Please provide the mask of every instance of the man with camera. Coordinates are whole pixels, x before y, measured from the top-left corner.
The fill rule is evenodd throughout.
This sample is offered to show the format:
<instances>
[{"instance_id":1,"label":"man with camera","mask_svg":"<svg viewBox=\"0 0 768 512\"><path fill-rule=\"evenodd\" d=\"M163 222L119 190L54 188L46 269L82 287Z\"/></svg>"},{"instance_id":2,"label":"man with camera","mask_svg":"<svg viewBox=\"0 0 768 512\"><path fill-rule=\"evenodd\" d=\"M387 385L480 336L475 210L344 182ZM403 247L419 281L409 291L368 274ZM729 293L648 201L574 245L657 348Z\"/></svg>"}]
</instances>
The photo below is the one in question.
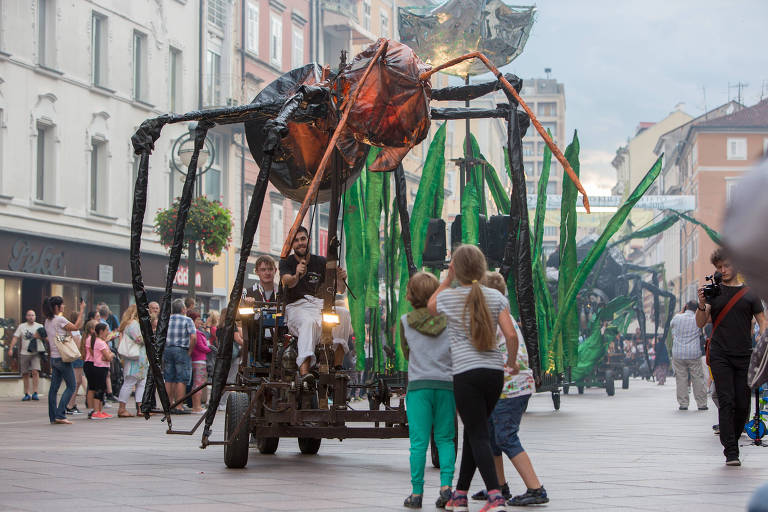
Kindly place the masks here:
<instances>
[{"instance_id":1,"label":"man with camera","mask_svg":"<svg viewBox=\"0 0 768 512\"><path fill-rule=\"evenodd\" d=\"M713 283L698 289L698 303L695 315L697 327L703 327L709 322L713 323L712 335L707 345L708 359L718 395L720 438L728 466L740 466L738 441L748 417L751 393L747 383L747 374L752 349L751 336L752 317L758 323L761 333L766 329L761 301L740 280L728 256L720 247L709 258L717 271L710 279Z\"/></svg>"},{"instance_id":2,"label":"man with camera","mask_svg":"<svg viewBox=\"0 0 768 512\"><path fill-rule=\"evenodd\" d=\"M311 366L315 363L315 348L320 339L322 328L322 317L323 301L319 296L326 269L326 258L310 254L308 247L309 241L307 229L302 226L298 230L292 245L293 253L286 258L280 261L279 268L281 279L286 295L285 323L290 332L298 338L297 345L299 370L301 375L307 375ZM336 306L339 323L333 328L334 366L340 369L343 361L344 355L348 350L348 339L352 332L350 315L348 309ZM343 269L337 268L337 282L346 279L346 273Z\"/></svg>"}]
</instances>

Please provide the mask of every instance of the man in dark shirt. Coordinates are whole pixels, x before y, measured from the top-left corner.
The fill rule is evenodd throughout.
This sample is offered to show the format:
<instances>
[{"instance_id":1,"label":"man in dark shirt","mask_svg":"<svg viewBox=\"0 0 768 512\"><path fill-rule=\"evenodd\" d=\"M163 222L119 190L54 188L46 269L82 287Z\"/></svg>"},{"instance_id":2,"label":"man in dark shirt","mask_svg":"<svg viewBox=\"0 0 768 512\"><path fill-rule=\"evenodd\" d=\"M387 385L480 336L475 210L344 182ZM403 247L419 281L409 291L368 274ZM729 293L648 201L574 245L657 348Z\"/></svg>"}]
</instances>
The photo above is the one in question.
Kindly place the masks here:
<instances>
[{"instance_id":1,"label":"man in dark shirt","mask_svg":"<svg viewBox=\"0 0 768 512\"><path fill-rule=\"evenodd\" d=\"M765 321L761 301L748 290L722 319L717 327L713 332L710 347L710 367L714 380L719 403L719 413L720 440L723 447L727 465L740 466L738 440L744 428L749 413L751 392L747 384L747 373L752 349L751 336L752 317L758 323L761 334L765 329ZM696 322L698 327L703 327L709 322L715 322L728 303L744 287L724 250L720 248L711 255L711 262L722 275L722 294L709 300L705 298L703 288L698 289L698 304L696 312Z\"/></svg>"},{"instance_id":2,"label":"man in dark shirt","mask_svg":"<svg viewBox=\"0 0 768 512\"><path fill-rule=\"evenodd\" d=\"M297 361L301 375L306 375L315 363L315 348L320 339L322 328L322 316L323 300L318 297L325 274L326 261L324 257L309 254L308 246L309 240L306 228L300 227L292 245L293 253L286 258L280 261L280 277L285 291L286 303L285 322L290 332L298 338L297 347L298 354ZM348 349L347 341L352 332L350 315L348 309L336 305L336 312L339 318L339 324L334 327L332 333L335 348L334 359L334 366L341 367L344 356ZM346 279L346 273L343 269L337 268L337 279Z\"/></svg>"}]
</instances>

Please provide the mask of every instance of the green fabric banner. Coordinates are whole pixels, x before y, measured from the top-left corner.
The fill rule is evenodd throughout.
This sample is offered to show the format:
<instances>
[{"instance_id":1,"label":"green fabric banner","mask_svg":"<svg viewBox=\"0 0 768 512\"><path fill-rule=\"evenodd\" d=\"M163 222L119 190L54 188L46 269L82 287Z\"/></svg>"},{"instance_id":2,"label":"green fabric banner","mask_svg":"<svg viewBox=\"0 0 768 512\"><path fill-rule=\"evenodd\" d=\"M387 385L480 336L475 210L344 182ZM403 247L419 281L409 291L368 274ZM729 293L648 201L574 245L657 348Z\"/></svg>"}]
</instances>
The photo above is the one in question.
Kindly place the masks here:
<instances>
[{"instance_id":1,"label":"green fabric banner","mask_svg":"<svg viewBox=\"0 0 768 512\"><path fill-rule=\"evenodd\" d=\"M576 275L563 301L559 302L558 306L559 312L552 330L554 339L565 328L568 312L576 309L576 299L579 291L584 284L590 272L605 250L610 239L624 223L631 210L648 189L658 176L661 171L662 159L662 154L624 203L612 217L607 226L577 269Z\"/></svg>"},{"instance_id":2,"label":"green fabric banner","mask_svg":"<svg viewBox=\"0 0 768 512\"><path fill-rule=\"evenodd\" d=\"M590 323L589 329L590 335L578 346L578 363L572 366L571 379L575 382L580 382L591 373L594 367L604 356L608 345L615 334L619 332L613 318L632 306L634 300L626 295L614 299L604 306ZM612 325L603 332L602 325L606 321Z\"/></svg>"},{"instance_id":3,"label":"green fabric banner","mask_svg":"<svg viewBox=\"0 0 768 512\"><path fill-rule=\"evenodd\" d=\"M364 370L365 360L365 311L366 277L364 244L356 243L351 243L346 245L346 265L348 276L348 284L357 300L350 293L348 296L352 325L355 337L355 347L357 358L356 369L360 371ZM344 195L344 229L347 240L364 239L364 219L361 192L361 179L357 179L346 191Z\"/></svg>"},{"instance_id":4,"label":"green fabric banner","mask_svg":"<svg viewBox=\"0 0 768 512\"><path fill-rule=\"evenodd\" d=\"M443 195L443 185L445 169L445 153L446 123L443 123L436 132L430 145L422 170L422 175L411 214L410 223L414 263L417 269L422 268L422 257L430 214L434 210L438 192ZM405 298L407 283L409 278L407 264L403 251L401 251L400 262L400 281L398 301L398 319L412 308ZM394 330L397 338L396 348L396 364L397 370L403 371L407 370L407 363L403 354L399 336L400 328Z\"/></svg>"},{"instance_id":5,"label":"green fabric banner","mask_svg":"<svg viewBox=\"0 0 768 512\"><path fill-rule=\"evenodd\" d=\"M702 227L713 242L722 247L722 239L720 234L716 231L707 225L688 215L684 213L675 211L676 210L669 210L672 212L681 217L687 221L699 226Z\"/></svg>"},{"instance_id":6,"label":"green fabric banner","mask_svg":"<svg viewBox=\"0 0 768 512\"><path fill-rule=\"evenodd\" d=\"M563 189L561 211L558 293L558 305L563 305L566 295L574 280L577 265L576 242L577 217L576 208L576 203L578 196L577 188L567 174L563 172ZM548 363L550 368L554 364L554 371L559 374L566 366L576 363L577 357L579 323L577 308L571 308L564 311L561 307L560 311L564 318L564 328L553 340L552 360ZM565 151L565 156L578 177L580 171L579 160L580 147L578 136L575 131L573 139Z\"/></svg>"},{"instance_id":7,"label":"green fabric banner","mask_svg":"<svg viewBox=\"0 0 768 512\"><path fill-rule=\"evenodd\" d=\"M366 296L365 303L367 308L377 307L379 303L379 278L380 244L380 233L382 206L383 187L389 184L389 173L366 171L367 179L365 193L365 250L367 270ZM366 163L366 169L371 165L381 149L375 146L370 149Z\"/></svg>"},{"instance_id":8,"label":"green fabric banner","mask_svg":"<svg viewBox=\"0 0 768 512\"><path fill-rule=\"evenodd\" d=\"M550 173L552 153L548 146L544 147L543 164L537 191L537 202L534 220L532 251L532 266L536 306L537 322L539 337L540 363L542 372L547 370L547 362L552 356L550 352L551 347L550 330L552 326L552 298L546 280L546 276L542 254L544 220L546 212L547 188Z\"/></svg>"}]
</instances>

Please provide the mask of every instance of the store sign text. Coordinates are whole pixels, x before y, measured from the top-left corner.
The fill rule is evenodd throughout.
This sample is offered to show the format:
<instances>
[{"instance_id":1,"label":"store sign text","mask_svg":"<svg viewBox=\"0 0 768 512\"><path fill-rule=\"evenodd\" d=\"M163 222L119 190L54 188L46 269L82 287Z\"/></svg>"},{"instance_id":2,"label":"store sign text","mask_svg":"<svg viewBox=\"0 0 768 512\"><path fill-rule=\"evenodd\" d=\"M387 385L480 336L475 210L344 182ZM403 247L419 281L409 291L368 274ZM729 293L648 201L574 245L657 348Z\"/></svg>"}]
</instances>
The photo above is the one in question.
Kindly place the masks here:
<instances>
[{"instance_id":1,"label":"store sign text","mask_svg":"<svg viewBox=\"0 0 768 512\"><path fill-rule=\"evenodd\" d=\"M62 276L65 266L63 251L55 251L51 246L45 246L41 249L32 249L27 241L23 240L17 240L13 247L10 259L8 264L8 268L13 271L58 276Z\"/></svg>"},{"instance_id":2,"label":"store sign text","mask_svg":"<svg viewBox=\"0 0 768 512\"><path fill-rule=\"evenodd\" d=\"M189 275L188 267L180 265L175 276L173 284L180 287L184 287L188 286L189 282ZM195 287L198 288L202 287L201 280L201 276L200 272L195 272Z\"/></svg>"}]
</instances>

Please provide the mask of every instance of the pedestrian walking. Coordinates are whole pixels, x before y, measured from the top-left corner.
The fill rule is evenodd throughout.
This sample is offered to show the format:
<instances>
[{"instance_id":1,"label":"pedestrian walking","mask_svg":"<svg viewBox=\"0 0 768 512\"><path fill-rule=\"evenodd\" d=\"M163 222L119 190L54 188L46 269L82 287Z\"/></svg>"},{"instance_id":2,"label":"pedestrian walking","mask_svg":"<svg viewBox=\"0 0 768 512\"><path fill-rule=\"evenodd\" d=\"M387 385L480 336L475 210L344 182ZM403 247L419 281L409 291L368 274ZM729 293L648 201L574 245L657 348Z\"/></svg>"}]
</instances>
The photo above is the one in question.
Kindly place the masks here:
<instances>
[{"instance_id":1,"label":"pedestrian walking","mask_svg":"<svg viewBox=\"0 0 768 512\"><path fill-rule=\"evenodd\" d=\"M71 362L64 362L56 346L57 337L64 337L72 331L77 331L81 328L85 309L85 302L81 300L77 321L73 324L63 314L65 307L62 297L54 296L43 299L42 309L45 320L44 324L49 344L51 368L51 381L48 399L49 422L59 424L72 424L66 417L66 408L75 389L75 378ZM56 402L58 392L63 380L66 386L58 406Z\"/></svg>"},{"instance_id":2,"label":"pedestrian walking","mask_svg":"<svg viewBox=\"0 0 768 512\"><path fill-rule=\"evenodd\" d=\"M680 410L687 410L689 406L689 387L693 387L693 396L699 410L707 410L707 388L705 380L704 368L701 358L702 354L700 345L701 330L696 323L695 313L696 309L696 301L689 301L682 312L675 315L670 324L673 338L672 353L672 365L675 373L676 385L676 395Z\"/></svg>"},{"instance_id":3,"label":"pedestrian walking","mask_svg":"<svg viewBox=\"0 0 768 512\"><path fill-rule=\"evenodd\" d=\"M452 367L455 402L464 427L462 456L456 490L446 506L447 510L468 511L467 493L475 470L479 470L488 491L488 500L482 512L506 510L504 498L501 493L491 450L488 420L499 398L504 382L504 358L496 346L496 329L499 324L507 341L507 363L513 375L519 371L515 355L518 349L507 298L499 292L480 284L486 273L487 265L484 255L476 246L462 245L453 252L447 275L429 301L428 308L432 314L445 314L447 321L447 329L451 342ZM458 287L450 289L454 278L460 283Z\"/></svg>"},{"instance_id":4,"label":"pedestrian walking","mask_svg":"<svg viewBox=\"0 0 768 512\"><path fill-rule=\"evenodd\" d=\"M107 388L107 381L110 363L115 356L107 344L107 339L109 332L109 326L103 323L99 323L94 326L94 333L86 342L86 361L93 364L89 367L88 386L88 398L93 409L89 414L89 419L106 419L113 416L102 411L102 407L104 402Z\"/></svg>"},{"instance_id":5,"label":"pedestrian walking","mask_svg":"<svg viewBox=\"0 0 768 512\"><path fill-rule=\"evenodd\" d=\"M426 453L433 430L440 463L440 491L436 504L437 508L444 508L450 499L455 463L455 404L451 368L450 339L446 330L446 319L444 315L432 316L427 309L427 302L440 284L433 274L420 271L411 277L407 285L406 298L415 309L400 318L401 342L408 361L408 382L406 398L406 410L408 418L410 446L410 464L412 492L405 500L404 506L408 508L421 508L423 499L424 473Z\"/></svg>"},{"instance_id":6,"label":"pedestrian walking","mask_svg":"<svg viewBox=\"0 0 768 512\"><path fill-rule=\"evenodd\" d=\"M120 390L118 400L118 417L134 417L140 414L141 403L145 387L148 365L146 353L146 348L139 324L136 305L131 305L124 312L117 330L120 337L118 344L125 338L131 343L138 345L138 357L134 359L123 358L123 383ZM127 411L126 406L131 393L135 388L136 415Z\"/></svg>"},{"instance_id":7,"label":"pedestrian walking","mask_svg":"<svg viewBox=\"0 0 768 512\"><path fill-rule=\"evenodd\" d=\"M17 343L20 342L19 354L20 368L20 372L23 380L24 394L22 401L39 400L38 394L39 382L39 373L41 369L40 348L44 347L38 331L43 326L36 321L36 314L34 310L27 310L25 317L25 323L19 325L16 330L11 341L10 348L12 354ZM30 345L33 339L37 341L34 342L34 351L30 351Z\"/></svg>"},{"instance_id":8,"label":"pedestrian walking","mask_svg":"<svg viewBox=\"0 0 768 512\"><path fill-rule=\"evenodd\" d=\"M760 299L749 290L740 280L737 273L724 249L720 248L713 252L710 259L716 269L722 276L721 293L714 297L706 298L703 287L699 289L696 316L697 325L702 328L709 320L713 321L713 330L708 350L709 362L716 388L719 403L718 410L720 439L728 466L740 466L738 441L748 417L750 407L751 391L747 384L747 374L752 349L751 338L751 327L753 317L760 327L760 332L765 332L765 320Z\"/></svg>"},{"instance_id":9,"label":"pedestrian walking","mask_svg":"<svg viewBox=\"0 0 768 512\"><path fill-rule=\"evenodd\" d=\"M665 340L657 338L653 349L654 357L653 361L654 365L654 376L657 382L657 385L665 385L666 379L669 369L670 361L668 351Z\"/></svg>"},{"instance_id":10,"label":"pedestrian walking","mask_svg":"<svg viewBox=\"0 0 768 512\"><path fill-rule=\"evenodd\" d=\"M202 330L203 324L202 319L196 311L192 311L187 315L193 320L197 333L197 341L191 354L192 372L192 388L195 389L206 384L208 380L206 361L207 354L211 351L207 338ZM192 413L197 414L201 414L204 412L201 406L201 402L203 394L202 389L192 395Z\"/></svg>"}]
</instances>

